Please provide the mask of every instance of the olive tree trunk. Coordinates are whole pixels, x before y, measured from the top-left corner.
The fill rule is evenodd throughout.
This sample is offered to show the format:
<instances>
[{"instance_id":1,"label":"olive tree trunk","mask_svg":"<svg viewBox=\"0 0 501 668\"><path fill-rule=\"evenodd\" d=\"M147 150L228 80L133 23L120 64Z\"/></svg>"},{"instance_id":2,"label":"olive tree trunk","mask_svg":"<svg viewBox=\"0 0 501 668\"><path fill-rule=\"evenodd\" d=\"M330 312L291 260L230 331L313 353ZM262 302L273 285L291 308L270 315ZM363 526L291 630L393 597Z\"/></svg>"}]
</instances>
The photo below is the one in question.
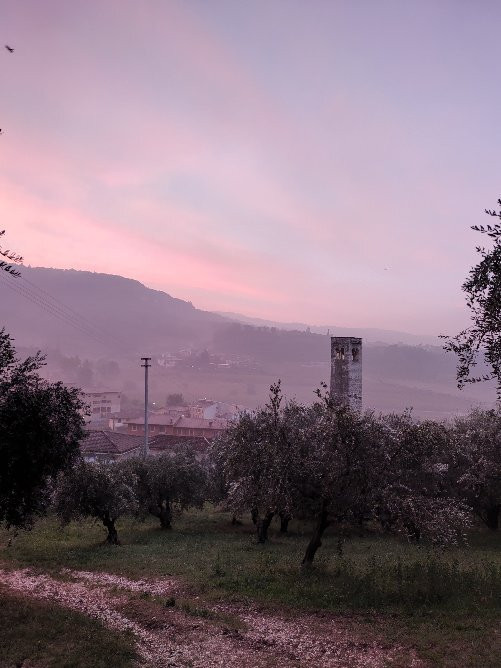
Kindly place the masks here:
<instances>
[{"instance_id":1,"label":"olive tree trunk","mask_svg":"<svg viewBox=\"0 0 501 668\"><path fill-rule=\"evenodd\" d=\"M290 514L284 513L280 513L280 532L283 533L287 533L288 531L288 525L291 518Z\"/></svg>"},{"instance_id":2,"label":"olive tree trunk","mask_svg":"<svg viewBox=\"0 0 501 668\"><path fill-rule=\"evenodd\" d=\"M106 528L108 532L105 543L112 545L119 545L120 543L118 538L118 534L115 525L115 520L110 517L107 512L102 519L103 523Z\"/></svg>"},{"instance_id":3,"label":"olive tree trunk","mask_svg":"<svg viewBox=\"0 0 501 668\"><path fill-rule=\"evenodd\" d=\"M161 528L168 530L172 529L172 513L169 502L161 505L158 516L160 521Z\"/></svg>"},{"instance_id":4,"label":"olive tree trunk","mask_svg":"<svg viewBox=\"0 0 501 668\"><path fill-rule=\"evenodd\" d=\"M492 506L487 509L485 515L484 521L486 525L489 529L494 531L499 529L499 518L501 511L501 506L497 505L496 506Z\"/></svg>"},{"instance_id":5,"label":"olive tree trunk","mask_svg":"<svg viewBox=\"0 0 501 668\"><path fill-rule=\"evenodd\" d=\"M268 538L268 530L275 513L273 512L268 512L264 518L257 519L256 528L257 526L257 537L259 543L265 543Z\"/></svg>"},{"instance_id":6,"label":"olive tree trunk","mask_svg":"<svg viewBox=\"0 0 501 668\"><path fill-rule=\"evenodd\" d=\"M312 537L307 547L302 563L302 567L306 568L312 565L316 553L322 544L321 540L326 529L329 525L328 513L324 508L318 516L314 532Z\"/></svg>"},{"instance_id":7,"label":"olive tree trunk","mask_svg":"<svg viewBox=\"0 0 501 668\"><path fill-rule=\"evenodd\" d=\"M156 504L150 505L148 509L150 514L158 518L162 529L170 530L172 527L172 511L170 503L168 499L159 499Z\"/></svg>"}]
</instances>

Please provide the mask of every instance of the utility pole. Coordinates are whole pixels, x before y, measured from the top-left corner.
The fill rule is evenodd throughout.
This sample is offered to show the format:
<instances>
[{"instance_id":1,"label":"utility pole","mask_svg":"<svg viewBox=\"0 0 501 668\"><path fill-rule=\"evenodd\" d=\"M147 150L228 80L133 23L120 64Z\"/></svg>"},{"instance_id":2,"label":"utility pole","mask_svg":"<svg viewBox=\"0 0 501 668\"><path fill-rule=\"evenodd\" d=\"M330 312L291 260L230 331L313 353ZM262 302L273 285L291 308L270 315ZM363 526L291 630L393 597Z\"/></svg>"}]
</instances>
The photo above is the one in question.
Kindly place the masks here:
<instances>
[{"instance_id":1,"label":"utility pole","mask_svg":"<svg viewBox=\"0 0 501 668\"><path fill-rule=\"evenodd\" d=\"M145 363L141 365L145 370L145 388L144 411L144 442L143 457L145 458L149 455L148 440L148 369L152 366L148 363L151 361L151 357L142 357L141 360Z\"/></svg>"}]
</instances>

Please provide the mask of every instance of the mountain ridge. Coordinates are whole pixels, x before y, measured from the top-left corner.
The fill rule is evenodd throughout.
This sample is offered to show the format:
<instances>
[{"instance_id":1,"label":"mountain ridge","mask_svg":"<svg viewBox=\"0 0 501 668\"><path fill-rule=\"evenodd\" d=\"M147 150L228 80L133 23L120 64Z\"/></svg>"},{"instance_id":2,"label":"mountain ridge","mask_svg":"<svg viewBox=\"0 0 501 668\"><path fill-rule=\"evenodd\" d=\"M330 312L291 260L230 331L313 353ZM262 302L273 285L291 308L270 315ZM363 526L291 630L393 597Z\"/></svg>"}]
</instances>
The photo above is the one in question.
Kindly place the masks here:
<instances>
[{"instance_id":1,"label":"mountain ridge","mask_svg":"<svg viewBox=\"0 0 501 668\"><path fill-rule=\"evenodd\" d=\"M399 343L410 344L439 345L439 336L415 334L398 330L391 330L378 328L362 327L345 327L334 325L310 325L306 323L298 322L283 322L248 316L239 313L220 311L215 311L215 313L231 320L257 326L272 327L289 330L297 330L301 331L308 330L312 333L323 334L330 333L331 336L355 336L363 338L365 341L381 343Z\"/></svg>"},{"instance_id":2,"label":"mountain ridge","mask_svg":"<svg viewBox=\"0 0 501 668\"><path fill-rule=\"evenodd\" d=\"M185 392L193 397L211 396L253 407L266 401L270 385L281 377L285 393L302 401L312 401L314 388L323 380L328 381L330 372L330 343L324 328L285 329L261 324L253 325L197 308L190 302L174 297L166 292L149 288L135 279L112 274L66 269L23 267L20 279L4 276L0 277L1 323L16 340L16 346L50 351L48 373L53 378L75 383L75 378L85 379L92 364L95 371L115 368L113 384L139 400L142 392L139 358L148 355L155 359L165 354L207 350L213 358L212 366L201 367L197 358L180 366L166 369L157 366L151 376L151 391L160 403L168 392ZM418 414L443 416L477 403L494 401L495 393L489 385L469 386L466 393L457 391L455 375L455 358L440 347L421 342L417 345L394 340L402 335L392 330L376 330L389 333L390 341L380 343L364 338L364 396L367 407L387 411L413 406ZM360 329L332 328L331 334L359 335ZM98 377L106 383L106 371Z\"/></svg>"}]
</instances>

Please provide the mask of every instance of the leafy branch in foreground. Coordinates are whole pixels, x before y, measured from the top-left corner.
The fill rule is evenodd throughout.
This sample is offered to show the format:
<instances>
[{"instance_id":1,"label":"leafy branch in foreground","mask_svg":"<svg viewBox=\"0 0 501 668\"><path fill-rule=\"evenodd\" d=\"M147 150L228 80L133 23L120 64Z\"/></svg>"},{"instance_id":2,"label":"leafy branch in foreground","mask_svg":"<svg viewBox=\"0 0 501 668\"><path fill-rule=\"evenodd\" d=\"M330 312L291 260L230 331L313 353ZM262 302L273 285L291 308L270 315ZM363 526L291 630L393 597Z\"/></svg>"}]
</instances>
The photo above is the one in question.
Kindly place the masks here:
<instances>
[{"instance_id":1,"label":"leafy branch in foreground","mask_svg":"<svg viewBox=\"0 0 501 668\"><path fill-rule=\"evenodd\" d=\"M17 253L9 249L3 249L0 244L0 256L4 257L8 260L0 260L0 270L3 270L15 277L20 276L20 272L14 268L14 264L21 264L23 260L23 257ZM0 238L5 234L5 230L0 230Z\"/></svg>"},{"instance_id":2,"label":"leafy branch in foreground","mask_svg":"<svg viewBox=\"0 0 501 668\"><path fill-rule=\"evenodd\" d=\"M457 355L457 377L458 387L462 388L466 383L474 383L494 379L497 383L497 395L501 398L501 222L497 222L492 225L475 225L470 228L494 240L492 249L477 246L476 250L482 258L480 262L470 270L469 275L461 287L466 296L467 306L470 312L472 324L453 337L442 335L441 338L445 339L444 349ZM487 363L492 370L488 373L471 375L472 370L477 366L479 360ZM486 214L501 221L501 198L498 202L500 210L485 209Z\"/></svg>"}]
</instances>

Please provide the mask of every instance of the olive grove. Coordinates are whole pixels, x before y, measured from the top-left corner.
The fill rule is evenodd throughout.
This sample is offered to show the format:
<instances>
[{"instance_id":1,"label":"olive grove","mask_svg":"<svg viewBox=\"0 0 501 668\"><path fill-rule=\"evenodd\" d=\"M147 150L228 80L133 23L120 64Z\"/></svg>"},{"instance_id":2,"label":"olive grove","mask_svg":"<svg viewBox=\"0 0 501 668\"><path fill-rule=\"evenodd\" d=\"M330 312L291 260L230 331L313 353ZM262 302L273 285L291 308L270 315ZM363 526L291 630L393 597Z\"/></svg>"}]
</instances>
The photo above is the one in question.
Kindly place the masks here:
<instances>
[{"instance_id":1,"label":"olive grove","mask_svg":"<svg viewBox=\"0 0 501 668\"><path fill-rule=\"evenodd\" d=\"M462 540L469 521L468 507L455 490L447 460L452 432L445 426L432 422L416 423L409 414L378 416L370 412L362 414L334 404L327 393L318 395L318 400L309 407L284 399L278 384L271 387L270 403L252 415L244 415L212 445L212 456L224 473L228 491L226 507L235 513L252 512L256 521L259 542L266 540L268 527L274 514L312 519L314 529L303 559L304 567L312 563L327 527L332 525L344 534L352 528L372 522L383 531L403 534L410 540L427 540L437 544L451 544Z\"/></svg>"}]
</instances>

